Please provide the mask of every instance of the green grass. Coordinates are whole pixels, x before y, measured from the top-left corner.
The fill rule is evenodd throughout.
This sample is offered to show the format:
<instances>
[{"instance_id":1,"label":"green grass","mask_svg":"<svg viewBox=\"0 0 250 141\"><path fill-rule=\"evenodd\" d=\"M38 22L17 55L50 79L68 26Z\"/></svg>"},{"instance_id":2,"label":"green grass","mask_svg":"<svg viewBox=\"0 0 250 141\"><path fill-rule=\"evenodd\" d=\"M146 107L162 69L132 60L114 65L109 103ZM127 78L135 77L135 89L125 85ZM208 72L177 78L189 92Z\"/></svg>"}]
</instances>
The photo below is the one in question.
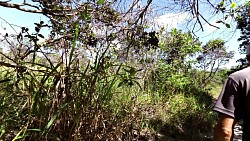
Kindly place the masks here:
<instances>
[{"instance_id":1,"label":"green grass","mask_svg":"<svg viewBox=\"0 0 250 141\"><path fill-rule=\"evenodd\" d=\"M213 87L212 86L210 92L215 99L217 99L221 91L223 86L221 85L217 85Z\"/></svg>"}]
</instances>

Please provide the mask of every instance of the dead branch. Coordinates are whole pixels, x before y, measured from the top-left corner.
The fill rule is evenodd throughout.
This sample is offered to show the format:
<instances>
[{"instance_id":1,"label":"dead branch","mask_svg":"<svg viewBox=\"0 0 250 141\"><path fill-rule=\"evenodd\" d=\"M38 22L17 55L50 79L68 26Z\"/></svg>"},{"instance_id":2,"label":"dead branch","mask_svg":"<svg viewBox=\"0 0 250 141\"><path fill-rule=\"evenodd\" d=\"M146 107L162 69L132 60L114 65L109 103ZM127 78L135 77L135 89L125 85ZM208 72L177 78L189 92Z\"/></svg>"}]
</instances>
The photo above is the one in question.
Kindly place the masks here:
<instances>
[{"instance_id":1,"label":"dead branch","mask_svg":"<svg viewBox=\"0 0 250 141\"><path fill-rule=\"evenodd\" d=\"M44 14L44 10L34 10L22 8L22 6L26 6L25 5L17 4L13 4L6 2L1 2L0 0L0 6L6 7L9 8L13 8L17 9L21 11L33 13L37 13Z\"/></svg>"},{"instance_id":2,"label":"dead branch","mask_svg":"<svg viewBox=\"0 0 250 141\"><path fill-rule=\"evenodd\" d=\"M3 6L4 7L16 9L24 12L35 13L42 14L47 16L50 15L63 17L67 16L71 16L74 15L70 13L64 14L63 12L71 10L74 10L72 9L68 9L56 10L52 10L44 8L40 10L40 8L34 5L28 4L29 3L17 4L9 3L5 1L5 2L0 1L0 6ZM23 8L23 6L27 6L32 7L37 9L38 10L26 9L28 8Z\"/></svg>"}]
</instances>

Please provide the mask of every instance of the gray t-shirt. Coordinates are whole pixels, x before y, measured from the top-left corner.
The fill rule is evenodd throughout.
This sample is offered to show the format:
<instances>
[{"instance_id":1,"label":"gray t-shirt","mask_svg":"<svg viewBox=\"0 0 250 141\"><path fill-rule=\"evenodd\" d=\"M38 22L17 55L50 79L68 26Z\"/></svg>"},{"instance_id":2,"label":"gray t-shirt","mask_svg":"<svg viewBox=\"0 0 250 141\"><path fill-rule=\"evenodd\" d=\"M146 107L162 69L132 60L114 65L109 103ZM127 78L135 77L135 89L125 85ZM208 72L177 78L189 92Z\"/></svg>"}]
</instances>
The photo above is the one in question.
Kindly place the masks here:
<instances>
[{"instance_id":1,"label":"gray t-shirt","mask_svg":"<svg viewBox=\"0 0 250 141\"><path fill-rule=\"evenodd\" d=\"M214 107L214 111L228 115L236 119L237 120L243 119L243 141L250 141L250 67L241 70L234 73L230 75L225 83L220 95Z\"/></svg>"}]
</instances>

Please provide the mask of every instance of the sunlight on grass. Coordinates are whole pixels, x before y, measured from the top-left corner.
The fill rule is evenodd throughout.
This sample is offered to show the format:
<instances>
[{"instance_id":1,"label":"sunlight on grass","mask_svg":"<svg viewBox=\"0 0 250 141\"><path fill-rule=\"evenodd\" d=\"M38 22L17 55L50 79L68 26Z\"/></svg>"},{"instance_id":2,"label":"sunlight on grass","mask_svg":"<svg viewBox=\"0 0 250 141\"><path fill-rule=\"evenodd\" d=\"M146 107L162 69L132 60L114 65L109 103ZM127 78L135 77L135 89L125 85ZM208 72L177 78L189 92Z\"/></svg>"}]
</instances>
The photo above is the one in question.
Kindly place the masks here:
<instances>
[{"instance_id":1,"label":"sunlight on grass","mask_svg":"<svg viewBox=\"0 0 250 141\"><path fill-rule=\"evenodd\" d=\"M212 89L210 91L212 95L215 99L217 99L221 91L222 87L221 85L219 85L212 87Z\"/></svg>"}]
</instances>

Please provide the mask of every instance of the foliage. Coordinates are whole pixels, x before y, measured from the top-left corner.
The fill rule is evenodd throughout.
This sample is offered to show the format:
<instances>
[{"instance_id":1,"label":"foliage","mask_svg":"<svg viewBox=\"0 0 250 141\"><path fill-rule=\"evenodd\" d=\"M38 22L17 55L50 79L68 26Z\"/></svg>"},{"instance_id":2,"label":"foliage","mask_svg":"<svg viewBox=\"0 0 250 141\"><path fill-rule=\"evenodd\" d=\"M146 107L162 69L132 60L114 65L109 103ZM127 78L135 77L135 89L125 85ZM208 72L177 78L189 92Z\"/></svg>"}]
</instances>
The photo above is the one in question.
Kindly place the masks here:
<instances>
[{"instance_id":1,"label":"foliage","mask_svg":"<svg viewBox=\"0 0 250 141\"><path fill-rule=\"evenodd\" d=\"M244 54L246 52L246 48L249 47L249 35L250 31L249 20L250 6L250 2L246 2L242 7L242 9L238 12L238 16L236 17L237 25L237 30L238 28L241 32L241 35L238 41L241 41L239 48L240 53ZM232 69L231 73L241 69L248 66L246 58L241 58L236 61L239 63L238 66L237 66L233 68Z\"/></svg>"},{"instance_id":2,"label":"foliage","mask_svg":"<svg viewBox=\"0 0 250 141\"><path fill-rule=\"evenodd\" d=\"M230 51L231 52L227 52L226 48L225 43L224 41L220 39L215 39L217 40L211 40L202 47L202 51L200 55L197 58L198 64L199 62L198 67L203 70L202 78L200 84L201 82L202 86L206 86L213 78L220 67L221 66L229 62L230 59L233 58L234 54L234 52Z\"/></svg>"},{"instance_id":3,"label":"foliage","mask_svg":"<svg viewBox=\"0 0 250 141\"><path fill-rule=\"evenodd\" d=\"M209 132L207 131L212 131L212 126L210 126L214 124L214 116L213 114L211 105L205 105L210 102L212 102L208 98L207 101L208 102L200 103L199 99L206 98L207 98L205 94L203 93L200 98L197 97L193 95L186 95L180 94L173 96L169 102L170 107L168 112L169 112L168 118L169 118L168 122L166 123L165 128L166 128L171 131L171 130L176 132L168 133L168 134L176 136L176 138L187 140L204 140L206 135L209 136ZM192 130L190 130L190 127L192 127ZM199 128L202 126L204 128ZM203 91L198 91L201 92Z\"/></svg>"},{"instance_id":4,"label":"foliage","mask_svg":"<svg viewBox=\"0 0 250 141\"><path fill-rule=\"evenodd\" d=\"M150 0L142 7L136 7L137 0L130 7L126 2L121 9L121 1L106 1L102 0L94 1L73 1L69 0L59 1L32 1L38 5L29 4L25 2L21 5L4 2L0 2L1 6L13 8L27 12L44 14L49 19L48 23L41 21L35 23L34 33L27 27L19 27L21 31L17 34L4 34L0 44L9 50L5 52L0 50L0 63L1 67L0 80L0 99L1 105L0 114L1 140L16 140L20 139L27 140L139 140L146 136L143 132L152 129L158 132L166 126L173 127L178 127L185 132L185 136L188 137L188 126L198 123L193 133L199 132L206 133L213 125L211 112L206 110L211 102L211 98L204 88L199 88L199 79L191 75L198 69L194 67L196 63L195 56L200 51L206 51L210 53L202 53L208 58L214 57L213 51L219 52L224 51L217 59L227 59L223 41L211 41L206 46L202 47L200 42L190 32L186 33L176 29L169 31L150 31L146 28L150 21L146 17L151 15L147 12L152 1ZM151 122L157 115L160 119L160 126ZM47 38L41 31L45 28L51 31ZM207 126L205 130L198 130L198 126ZM164 107L163 111L157 111L159 107ZM42 37L46 40L41 41Z\"/></svg>"},{"instance_id":5,"label":"foliage","mask_svg":"<svg viewBox=\"0 0 250 141\"><path fill-rule=\"evenodd\" d=\"M192 140L196 141L201 140L212 140L208 138L211 137L211 132L215 121L215 117L212 111L212 107L211 102L213 99L207 92L201 89L193 87L193 89L185 94L181 93L175 94L170 96L167 101L163 105L158 107L153 116L149 121L149 126L159 133L173 138L176 140ZM202 126L204 128L199 128ZM192 127L192 130L189 128Z\"/></svg>"},{"instance_id":6,"label":"foliage","mask_svg":"<svg viewBox=\"0 0 250 141\"><path fill-rule=\"evenodd\" d=\"M145 81L145 85L149 82L154 84L154 88L152 88L152 90L157 91L161 93L170 93L174 90L184 90L183 88L186 84L190 83L188 75L189 75L191 69L192 63L193 60L191 58L195 53L201 49L200 44L200 43L195 40L193 36L189 33L181 33L183 32L176 30L178 29L173 29L172 31L165 35L164 34L160 35L159 36L159 47L157 50L157 57L156 59L158 60L154 66L154 69L151 70L149 75Z\"/></svg>"},{"instance_id":7,"label":"foliage","mask_svg":"<svg viewBox=\"0 0 250 141\"><path fill-rule=\"evenodd\" d=\"M249 20L250 6L250 2L247 2L243 7L241 11L239 13L237 19L236 17L237 25L237 29L240 29L241 33L241 35L239 39L238 40L243 42L240 44L240 48L238 49L240 49L242 53L244 53L247 46L248 48L249 44L249 39L250 35L249 37L250 28L249 23L250 25Z\"/></svg>"},{"instance_id":8,"label":"foliage","mask_svg":"<svg viewBox=\"0 0 250 141\"><path fill-rule=\"evenodd\" d=\"M168 64L172 66L176 69L179 70L177 69L185 68L185 67L181 65L188 65L184 63L189 63L185 60L189 57L191 57L201 49L199 41L192 36L191 33L181 33L183 32L176 30L178 29L172 29L172 31L166 35L164 37L164 35L160 38L163 38L159 44L160 44L160 55L163 57L160 59L164 59Z\"/></svg>"},{"instance_id":9,"label":"foliage","mask_svg":"<svg viewBox=\"0 0 250 141\"><path fill-rule=\"evenodd\" d=\"M201 51L203 51L199 42L188 33L183 33L174 29L166 35L159 35L159 47L157 51L159 55L159 59L154 68L149 74L147 79L143 83L149 87L145 87L150 89L149 93L151 96L154 104L160 101L154 100L154 96L160 98L163 103L159 108L163 110L154 111L153 117L149 122L149 126L153 128L156 131L173 137L179 140L210 140L203 137L206 135L211 136L207 131L211 131L215 120L212 110L213 97L208 92L205 87L200 87L200 79L202 79L202 75L198 75L198 71L203 74L203 70L198 70L192 66L197 65L195 55ZM222 60L227 58L224 56L220 56ZM202 131L200 125L204 127ZM225 49L223 53L227 53ZM193 130L189 130L191 126ZM209 46L214 48L214 45ZM194 77L195 74L198 77Z\"/></svg>"}]
</instances>

